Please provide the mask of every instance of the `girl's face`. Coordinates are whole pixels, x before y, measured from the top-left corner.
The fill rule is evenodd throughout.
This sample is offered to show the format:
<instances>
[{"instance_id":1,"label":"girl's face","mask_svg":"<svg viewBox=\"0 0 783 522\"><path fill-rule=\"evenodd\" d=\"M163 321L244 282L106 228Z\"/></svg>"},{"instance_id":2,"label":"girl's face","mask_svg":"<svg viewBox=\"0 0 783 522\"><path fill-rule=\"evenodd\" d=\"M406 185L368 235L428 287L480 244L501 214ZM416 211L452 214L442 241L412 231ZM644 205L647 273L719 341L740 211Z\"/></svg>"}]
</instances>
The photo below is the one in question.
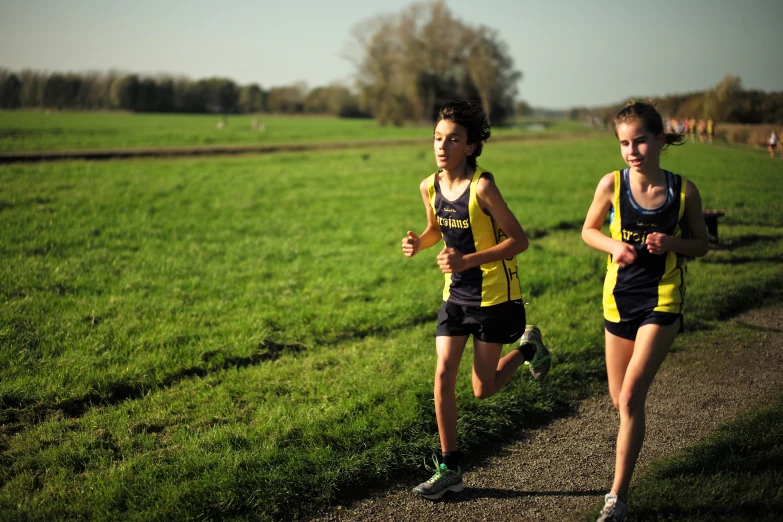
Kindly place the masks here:
<instances>
[{"instance_id":1,"label":"girl's face","mask_svg":"<svg viewBox=\"0 0 783 522\"><path fill-rule=\"evenodd\" d=\"M620 123L616 128L617 135L620 145L622 157L629 167L643 173L659 169L660 153L665 143L664 133L657 136L646 130L641 120L626 123Z\"/></svg>"},{"instance_id":2,"label":"girl's face","mask_svg":"<svg viewBox=\"0 0 783 522\"><path fill-rule=\"evenodd\" d=\"M434 150L437 167L447 171L458 169L466 162L467 157L471 155L475 149L475 145L468 143L468 138L466 129L461 125L449 120L441 120L437 123L434 133Z\"/></svg>"}]
</instances>

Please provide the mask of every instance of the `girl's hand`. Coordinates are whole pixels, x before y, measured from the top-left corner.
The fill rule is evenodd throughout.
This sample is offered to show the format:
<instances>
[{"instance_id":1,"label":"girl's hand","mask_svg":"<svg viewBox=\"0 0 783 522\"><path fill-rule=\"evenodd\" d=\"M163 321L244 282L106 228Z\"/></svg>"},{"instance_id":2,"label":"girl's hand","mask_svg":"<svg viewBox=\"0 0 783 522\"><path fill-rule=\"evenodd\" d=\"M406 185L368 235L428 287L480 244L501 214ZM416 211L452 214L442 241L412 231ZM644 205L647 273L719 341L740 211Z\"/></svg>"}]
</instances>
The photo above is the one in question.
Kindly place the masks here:
<instances>
[{"instance_id":1,"label":"girl's hand","mask_svg":"<svg viewBox=\"0 0 783 522\"><path fill-rule=\"evenodd\" d=\"M419 251L420 247L420 238L412 231L407 231L407 237L402 239L402 248L403 254L407 257L411 257L415 255Z\"/></svg>"},{"instance_id":2,"label":"girl's hand","mask_svg":"<svg viewBox=\"0 0 783 522\"><path fill-rule=\"evenodd\" d=\"M627 266L635 262L637 255L637 251L632 245L623 242L617 241L617 244L611 253L613 262L617 264L621 267Z\"/></svg>"},{"instance_id":3,"label":"girl's hand","mask_svg":"<svg viewBox=\"0 0 783 522\"><path fill-rule=\"evenodd\" d=\"M443 273L458 273L463 271L467 268L463 254L453 248L446 247L437 255L437 262Z\"/></svg>"},{"instance_id":4,"label":"girl's hand","mask_svg":"<svg viewBox=\"0 0 783 522\"><path fill-rule=\"evenodd\" d=\"M648 235L646 239L647 250L651 253L660 255L670 250L671 248L671 236L657 232L653 232Z\"/></svg>"}]
</instances>

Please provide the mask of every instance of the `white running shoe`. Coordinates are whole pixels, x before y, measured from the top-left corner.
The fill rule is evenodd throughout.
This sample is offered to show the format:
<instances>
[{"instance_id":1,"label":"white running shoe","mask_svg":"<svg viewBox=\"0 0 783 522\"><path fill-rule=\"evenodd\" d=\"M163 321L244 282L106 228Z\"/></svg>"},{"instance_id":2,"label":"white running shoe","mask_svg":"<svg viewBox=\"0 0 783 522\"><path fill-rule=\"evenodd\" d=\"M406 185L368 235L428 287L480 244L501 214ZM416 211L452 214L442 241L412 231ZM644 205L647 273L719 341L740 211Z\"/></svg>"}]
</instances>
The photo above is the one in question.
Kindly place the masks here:
<instances>
[{"instance_id":1,"label":"white running shoe","mask_svg":"<svg viewBox=\"0 0 783 522\"><path fill-rule=\"evenodd\" d=\"M628 516L628 512L627 505L622 501L618 499L617 495L607 494L605 497L605 504L596 522L622 522L626 520Z\"/></svg>"},{"instance_id":2,"label":"white running shoe","mask_svg":"<svg viewBox=\"0 0 783 522\"><path fill-rule=\"evenodd\" d=\"M532 344L535 348L535 352L532 359L524 363L529 366L531 373L535 379L539 381L545 378L551 367L551 356L549 351L543 343L541 332L535 325L526 325L526 329L520 341L519 349L528 344Z\"/></svg>"}]
</instances>

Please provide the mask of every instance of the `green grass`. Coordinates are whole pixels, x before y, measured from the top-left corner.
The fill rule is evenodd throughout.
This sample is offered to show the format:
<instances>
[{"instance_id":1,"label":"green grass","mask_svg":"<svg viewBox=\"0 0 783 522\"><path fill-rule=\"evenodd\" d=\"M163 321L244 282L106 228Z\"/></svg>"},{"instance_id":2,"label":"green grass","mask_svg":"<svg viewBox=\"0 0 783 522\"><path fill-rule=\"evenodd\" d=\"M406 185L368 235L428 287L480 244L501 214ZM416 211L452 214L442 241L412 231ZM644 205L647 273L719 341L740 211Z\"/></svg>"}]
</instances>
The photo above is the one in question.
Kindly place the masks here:
<instances>
[{"instance_id":1,"label":"green grass","mask_svg":"<svg viewBox=\"0 0 783 522\"><path fill-rule=\"evenodd\" d=\"M741 522L776 521L783 519L783 396L764 408L747 414L722 428L707 440L690 449L683 455L658 462L632 492L634 520L693 522L721 520Z\"/></svg>"},{"instance_id":2,"label":"green grass","mask_svg":"<svg viewBox=\"0 0 783 522\"><path fill-rule=\"evenodd\" d=\"M430 125L394 127L381 127L372 119L341 119L330 117L251 115L231 115L226 118L227 125L220 129L216 127L222 115L137 114L114 112L82 112L0 111L0 152L22 152L52 150L116 149L135 148L188 147L218 145L266 145L338 142L391 139L422 139L423 144L428 142L431 131ZM548 132L570 132L585 129L579 122L555 121L548 125ZM528 131L522 124L493 129L493 135L540 134L535 131ZM250 125L254 118L265 127L263 131L253 130Z\"/></svg>"},{"instance_id":3,"label":"green grass","mask_svg":"<svg viewBox=\"0 0 783 522\"><path fill-rule=\"evenodd\" d=\"M0 520L181 520L185 519L284 520L305 517L331 503L388 483L393 477L419 479L421 462L438 444L430 389L434 370L433 329L443 280L434 260L437 247L407 260L398 246L407 229L423 229L424 214L417 184L433 169L429 146L212 159L78 162L0 166L0 425ZM556 360L547 382L542 387L523 374L498 395L483 402L471 397L469 353L459 376L460 442L467 451L567 412L573 401L604 388L600 295L605 256L586 247L578 235L599 176L622 164L612 138L580 141L488 144L481 164L495 173L507 201L532 239L531 248L520 256L521 281L530 319L540 325ZM719 232L734 245L691 264L689 325L707 331L722 317L759 304L783 284L783 208L776 197L782 166L758 156L694 145L672 151L664 159L667 168L688 174L700 188L705 206L727 210Z\"/></svg>"}]
</instances>

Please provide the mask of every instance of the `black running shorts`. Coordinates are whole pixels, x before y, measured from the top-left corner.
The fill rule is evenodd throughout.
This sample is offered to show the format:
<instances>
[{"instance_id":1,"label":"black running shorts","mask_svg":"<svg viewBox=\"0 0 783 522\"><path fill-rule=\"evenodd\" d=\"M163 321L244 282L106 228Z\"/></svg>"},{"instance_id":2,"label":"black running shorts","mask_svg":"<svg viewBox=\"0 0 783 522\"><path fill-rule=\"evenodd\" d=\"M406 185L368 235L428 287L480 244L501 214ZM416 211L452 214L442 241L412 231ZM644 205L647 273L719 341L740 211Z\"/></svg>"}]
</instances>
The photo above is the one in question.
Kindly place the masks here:
<instances>
[{"instance_id":1,"label":"black running shorts","mask_svg":"<svg viewBox=\"0 0 783 522\"><path fill-rule=\"evenodd\" d=\"M525 306L521 299L486 307L462 305L444 301L438 314L438 321L436 331L436 336L452 337L473 335L475 339L489 343L510 344L518 340L524 333L526 322Z\"/></svg>"},{"instance_id":2,"label":"black running shorts","mask_svg":"<svg viewBox=\"0 0 783 522\"><path fill-rule=\"evenodd\" d=\"M605 320L605 328L611 334L629 340L635 340L637 332L641 326L648 324L655 324L663 326L668 326L673 324L679 319L681 320L679 332L683 332L684 324L682 314L650 311L633 320L623 321L616 323Z\"/></svg>"}]
</instances>

